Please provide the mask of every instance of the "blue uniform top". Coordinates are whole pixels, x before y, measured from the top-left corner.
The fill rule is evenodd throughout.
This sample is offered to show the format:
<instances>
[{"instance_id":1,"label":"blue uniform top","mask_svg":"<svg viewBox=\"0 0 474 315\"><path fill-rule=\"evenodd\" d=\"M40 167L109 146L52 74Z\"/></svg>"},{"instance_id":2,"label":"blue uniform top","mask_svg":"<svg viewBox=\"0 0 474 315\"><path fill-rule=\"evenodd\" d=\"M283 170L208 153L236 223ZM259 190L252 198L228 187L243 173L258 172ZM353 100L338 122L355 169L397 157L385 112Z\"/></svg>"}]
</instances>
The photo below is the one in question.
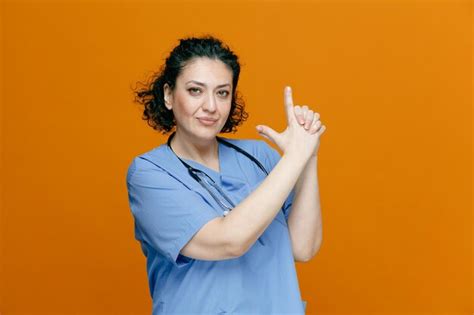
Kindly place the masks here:
<instances>
[{"instance_id":1,"label":"blue uniform top","mask_svg":"<svg viewBox=\"0 0 474 315\"><path fill-rule=\"evenodd\" d=\"M191 314L305 314L306 303L301 298L287 222L294 195L293 189L276 217L261 236L262 243L257 240L245 254L237 258L213 261L194 259L183 255L179 252L193 236L209 221L223 214L223 210L205 189L190 176L187 169L165 143L134 158L129 166L126 177L129 201L135 224L135 238L140 242L142 250L147 259L147 271L150 291L153 302L153 315L170 313ZM267 176L250 158L218 141L218 154L220 166L220 173L192 160L182 159L190 165L205 172L215 180L236 205L248 196ZM282 156L263 140L222 138L252 154L270 172Z\"/></svg>"}]
</instances>

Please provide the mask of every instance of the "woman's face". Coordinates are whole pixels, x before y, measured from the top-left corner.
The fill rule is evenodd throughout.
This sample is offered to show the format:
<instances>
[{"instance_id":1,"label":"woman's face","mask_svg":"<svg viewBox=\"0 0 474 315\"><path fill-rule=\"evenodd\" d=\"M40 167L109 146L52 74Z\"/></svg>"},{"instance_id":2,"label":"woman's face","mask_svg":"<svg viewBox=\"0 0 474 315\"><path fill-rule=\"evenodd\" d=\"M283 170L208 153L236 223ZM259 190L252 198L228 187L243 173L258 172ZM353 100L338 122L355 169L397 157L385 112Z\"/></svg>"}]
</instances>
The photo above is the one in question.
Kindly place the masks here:
<instances>
[{"instance_id":1,"label":"woman's face","mask_svg":"<svg viewBox=\"0 0 474 315\"><path fill-rule=\"evenodd\" d=\"M200 57L191 61L183 68L181 73L177 78L174 91L172 91L166 83L164 87L165 102L167 109L172 109L176 121L177 131L186 133L188 137L212 140L219 133L225 124L230 112L232 97L232 70L225 65L223 61Z\"/></svg>"}]
</instances>

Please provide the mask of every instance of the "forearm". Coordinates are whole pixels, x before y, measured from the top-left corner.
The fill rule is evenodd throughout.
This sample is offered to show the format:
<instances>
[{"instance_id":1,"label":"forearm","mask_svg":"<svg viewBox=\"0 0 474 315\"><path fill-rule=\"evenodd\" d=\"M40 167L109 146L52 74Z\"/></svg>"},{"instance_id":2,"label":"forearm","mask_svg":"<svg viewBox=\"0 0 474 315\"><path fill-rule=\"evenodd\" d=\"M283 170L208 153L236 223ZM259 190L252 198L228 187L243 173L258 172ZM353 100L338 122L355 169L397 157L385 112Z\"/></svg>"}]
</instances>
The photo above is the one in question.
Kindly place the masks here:
<instances>
[{"instance_id":1,"label":"forearm","mask_svg":"<svg viewBox=\"0 0 474 315\"><path fill-rule=\"evenodd\" d=\"M245 253L263 233L273 220L296 183L300 174L305 166L305 160L296 154L292 155L288 154L284 154L267 177L262 182L252 193L235 207L223 220L224 230L235 243L239 253Z\"/></svg>"},{"instance_id":2,"label":"forearm","mask_svg":"<svg viewBox=\"0 0 474 315\"><path fill-rule=\"evenodd\" d=\"M322 225L320 201L317 168L317 155L310 158L295 185L295 193L291 211L288 220L289 231L292 242L294 256L300 258L297 260L307 261L318 251L322 241Z\"/></svg>"}]
</instances>

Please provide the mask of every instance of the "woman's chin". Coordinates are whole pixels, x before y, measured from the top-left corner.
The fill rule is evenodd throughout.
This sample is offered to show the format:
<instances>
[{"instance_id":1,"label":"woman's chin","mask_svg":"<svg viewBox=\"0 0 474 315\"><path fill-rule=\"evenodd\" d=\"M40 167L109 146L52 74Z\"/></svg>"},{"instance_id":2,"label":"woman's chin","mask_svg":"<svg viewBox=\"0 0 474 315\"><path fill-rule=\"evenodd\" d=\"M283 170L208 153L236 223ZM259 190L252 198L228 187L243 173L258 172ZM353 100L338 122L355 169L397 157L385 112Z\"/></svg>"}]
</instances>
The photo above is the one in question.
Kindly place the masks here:
<instances>
[{"instance_id":1,"label":"woman's chin","mask_svg":"<svg viewBox=\"0 0 474 315\"><path fill-rule=\"evenodd\" d=\"M195 133L196 136L202 139L212 140L220 133L217 128L197 128L196 132Z\"/></svg>"}]
</instances>

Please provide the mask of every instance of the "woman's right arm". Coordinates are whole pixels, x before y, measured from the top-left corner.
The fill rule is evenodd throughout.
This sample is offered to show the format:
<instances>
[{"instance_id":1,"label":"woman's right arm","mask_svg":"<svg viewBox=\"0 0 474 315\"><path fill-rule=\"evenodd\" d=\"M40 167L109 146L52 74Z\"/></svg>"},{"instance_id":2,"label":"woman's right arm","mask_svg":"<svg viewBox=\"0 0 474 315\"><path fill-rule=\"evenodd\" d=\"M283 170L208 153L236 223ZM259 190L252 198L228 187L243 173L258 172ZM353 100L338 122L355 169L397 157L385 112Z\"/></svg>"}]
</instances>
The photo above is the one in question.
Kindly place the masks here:
<instances>
[{"instance_id":1,"label":"woman's right arm","mask_svg":"<svg viewBox=\"0 0 474 315\"><path fill-rule=\"evenodd\" d=\"M297 154L285 153L270 173L252 193L243 200L224 217L218 217L205 224L181 250L181 254L195 259L214 260L230 259L243 255L257 240L271 223L275 217L294 186L301 172L304 168L306 160Z\"/></svg>"},{"instance_id":2,"label":"woman's right arm","mask_svg":"<svg viewBox=\"0 0 474 315\"><path fill-rule=\"evenodd\" d=\"M253 192L233 209L224 219L222 223L222 227L225 234L229 239L229 242L235 250L235 254L239 256L245 253L265 231L280 210L282 205L295 185L306 163L307 159L296 154L285 153L267 177Z\"/></svg>"}]
</instances>

